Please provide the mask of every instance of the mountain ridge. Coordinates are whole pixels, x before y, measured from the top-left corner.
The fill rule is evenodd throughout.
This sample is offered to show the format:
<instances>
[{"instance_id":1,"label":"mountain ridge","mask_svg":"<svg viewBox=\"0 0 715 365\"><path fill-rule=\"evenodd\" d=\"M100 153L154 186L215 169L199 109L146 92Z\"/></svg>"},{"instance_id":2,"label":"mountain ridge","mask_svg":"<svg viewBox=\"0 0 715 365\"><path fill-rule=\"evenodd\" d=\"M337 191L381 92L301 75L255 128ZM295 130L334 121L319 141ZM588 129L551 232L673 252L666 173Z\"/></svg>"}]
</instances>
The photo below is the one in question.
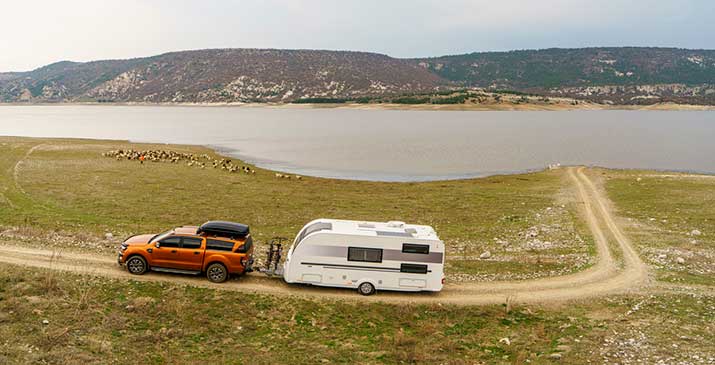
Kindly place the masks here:
<instances>
[{"instance_id":1,"label":"mountain ridge","mask_svg":"<svg viewBox=\"0 0 715 365\"><path fill-rule=\"evenodd\" d=\"M0 73L0 102L124 102L157 103L291 102L316 98L349 100L434 92L464 88L476 88L488 90L507 90L554 97L566 97L606 104L651 104L667 102L690 104L715 105L715 50L697 50L678 48L637 47L591 47L587 48L556 48L499 52L480 52L423 58L394 58L384 54L370 52L293 49L224 48L166 52L150 57L82 62L60 61L30 71Z\"/></svg>"}]
</instances>

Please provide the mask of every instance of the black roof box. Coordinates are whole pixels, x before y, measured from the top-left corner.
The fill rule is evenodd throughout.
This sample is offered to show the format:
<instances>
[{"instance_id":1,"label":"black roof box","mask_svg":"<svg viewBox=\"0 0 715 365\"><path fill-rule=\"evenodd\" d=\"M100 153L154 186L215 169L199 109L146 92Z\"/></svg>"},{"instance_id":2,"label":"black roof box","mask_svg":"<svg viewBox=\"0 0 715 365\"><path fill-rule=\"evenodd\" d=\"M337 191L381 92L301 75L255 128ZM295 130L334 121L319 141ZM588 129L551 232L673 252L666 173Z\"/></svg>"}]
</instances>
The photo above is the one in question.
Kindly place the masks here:
<instances>
[{"instance_id":1,"label":"black roof box","mask_svg":"<svg viewBox=\"0 0 715 365\"><path fill-rule=\"evenodd\" d=\"M246 237L249 233L249 226L244 224L232 222L224 221L208 221L200 226L197 231L198 234L204 233L212 235L222 236L227 237Z\"/></svg>"}]
</instances>

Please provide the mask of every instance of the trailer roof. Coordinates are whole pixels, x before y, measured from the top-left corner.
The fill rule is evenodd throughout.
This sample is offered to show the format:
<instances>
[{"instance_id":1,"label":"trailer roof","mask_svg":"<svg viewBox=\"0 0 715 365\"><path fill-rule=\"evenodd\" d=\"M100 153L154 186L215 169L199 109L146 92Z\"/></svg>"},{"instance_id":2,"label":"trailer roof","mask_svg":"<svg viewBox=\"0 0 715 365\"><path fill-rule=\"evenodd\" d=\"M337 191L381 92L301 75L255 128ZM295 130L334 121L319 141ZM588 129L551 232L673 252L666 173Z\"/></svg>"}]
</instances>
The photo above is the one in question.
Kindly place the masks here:
<instances>
[{"instance_id":1,"label":"trailer roof","mask_svg":"<svg viewBox=\"0 0 715 365\"><path fill-rule=\"evenodd\" d=\"M310 225L317 223L329 223L330 226L323 229L335 233L355 235L374 236L382 236L401 237L417 239L434 240L440 240L432 227L424 225L415 225L397 221L383 222L375 222L328 219L318 219L308 224Z\"/></svg>"}]
</instances>

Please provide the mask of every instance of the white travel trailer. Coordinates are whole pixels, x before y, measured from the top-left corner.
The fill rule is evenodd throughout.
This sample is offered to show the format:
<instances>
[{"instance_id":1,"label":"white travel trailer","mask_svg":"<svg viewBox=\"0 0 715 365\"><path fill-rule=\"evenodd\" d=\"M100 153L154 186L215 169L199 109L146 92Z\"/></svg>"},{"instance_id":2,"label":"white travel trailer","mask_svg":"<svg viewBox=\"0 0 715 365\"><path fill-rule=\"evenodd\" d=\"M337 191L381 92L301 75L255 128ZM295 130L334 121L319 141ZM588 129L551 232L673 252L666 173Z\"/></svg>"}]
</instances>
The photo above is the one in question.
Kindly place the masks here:
<instances>
[{"instance_id":1,"label":"white travel trailer","mask_svg":"<svg viewBox=\"0 0 715 365\"><path fill-rule=\"evenodd\" d=\"M394 221L383 223L325 219L318 219L309 223L302 228L292 244L285 260L283 270L284 280L288 283L301 283L322 286L356 288L363 296L372 294L377 290L414 291L441 291L444 281L443 273L445 246L431 226L412 225Z\"/></svg>"}]
</instances>

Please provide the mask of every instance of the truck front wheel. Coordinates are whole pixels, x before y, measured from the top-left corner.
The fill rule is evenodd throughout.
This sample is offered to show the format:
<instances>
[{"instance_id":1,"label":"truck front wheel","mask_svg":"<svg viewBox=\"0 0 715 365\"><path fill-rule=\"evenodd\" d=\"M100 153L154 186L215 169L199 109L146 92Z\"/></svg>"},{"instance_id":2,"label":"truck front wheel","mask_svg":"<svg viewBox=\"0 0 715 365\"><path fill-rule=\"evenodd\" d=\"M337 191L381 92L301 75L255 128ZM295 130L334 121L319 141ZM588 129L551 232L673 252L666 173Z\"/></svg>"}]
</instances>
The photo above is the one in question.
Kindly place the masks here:
<instances>
[{"instance_id":1,"label":"truck front wheel","mask_svg":"<svg viewBox=\"0 0 715 365\"><path fill-rule=\"evenodd\" d=\"M145 259L141 256L135 255L127 259L126 263L127 269L129 273L137 275L141 275L146 272L148 267Z\"/></svg>"},{"instance_id":2,"label":"truck front wheel","mask_svg":"<svg viewBox=\"0 0 715 365\"><path fill-rule=\"evenodd\" d=\"M226 268L223 264L219 263L212 263L207 267L206 273L208 280L215 283L221 283L227 280L228 276L228 272Z\"/></svg>"}]
</instances>

